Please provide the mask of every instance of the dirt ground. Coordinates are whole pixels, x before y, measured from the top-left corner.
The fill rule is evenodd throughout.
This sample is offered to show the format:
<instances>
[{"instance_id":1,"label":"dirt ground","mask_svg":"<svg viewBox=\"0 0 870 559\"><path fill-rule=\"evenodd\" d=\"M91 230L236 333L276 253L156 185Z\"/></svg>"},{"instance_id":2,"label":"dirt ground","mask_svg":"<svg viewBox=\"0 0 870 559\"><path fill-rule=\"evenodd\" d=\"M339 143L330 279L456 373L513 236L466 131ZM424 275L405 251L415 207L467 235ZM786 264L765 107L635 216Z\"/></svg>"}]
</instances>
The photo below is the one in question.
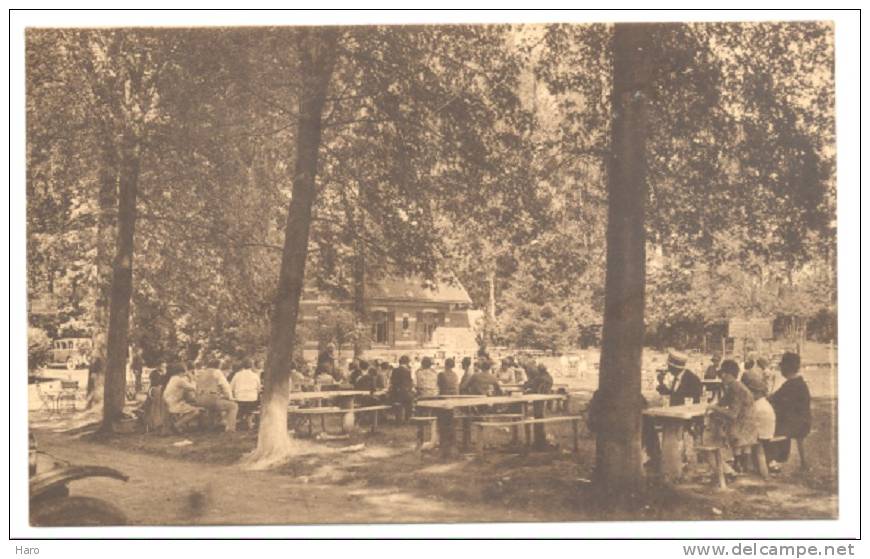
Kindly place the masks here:
<instances>
[{"instance_id":1,"label":"dirt ground","mask_svg":"<svg viewBox=\"0 0 870 559\"><path fill-rule=\"evenodd\" d=\"M256 445L255 433L205 433L164 437L140 434L99 436L86 432L64 432L62 423L53 418L30 417L41 450L76 464L99 464L115 467L131 477L127 483L97 478L74 482L73 494L98 496L115 502L137 525L295 524L324 523L556 521L633 519L638 520L837 518L836 399L816 398L813 402L813 431L806 441L810 470L801 472L795 455L781 473L766 482L752 475L739 478L724 492L712 490L703 465L692 471L684 482L676 486L650 484L648 495L631 510L612 511L589 491L594 457L594 442L587 432L577 455L569 451L568 428L547 430L556 451L526 454L506 449L507 432L492 439L498 447L481 455L465 454L452 461L442 461L437 453L414 451L415 427L387 424L373 434L364 429L347 438L312 440L299 439L300 455L280 468L265 472L244 470L236 463ZM339 426L330 423L328 431L336 434Z\"/></svg>"}]
</instances>

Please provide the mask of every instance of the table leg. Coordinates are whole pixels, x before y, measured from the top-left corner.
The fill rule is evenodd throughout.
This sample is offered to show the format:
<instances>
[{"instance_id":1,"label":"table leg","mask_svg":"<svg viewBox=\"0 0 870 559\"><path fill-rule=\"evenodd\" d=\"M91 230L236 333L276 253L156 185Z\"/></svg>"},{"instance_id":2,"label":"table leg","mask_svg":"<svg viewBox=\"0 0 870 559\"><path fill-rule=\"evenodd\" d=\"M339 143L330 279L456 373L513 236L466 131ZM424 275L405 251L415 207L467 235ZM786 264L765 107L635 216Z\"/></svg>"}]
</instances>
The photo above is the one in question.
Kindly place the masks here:
<instances>
[{"instance_id":1,"label":"table leg","mask_svg":"<svg viewBox=\"0 0 870 559\"><path fill-rule=\"evenodd\" d=\"M664 478L669 481L677 481L682 477L683 463L682 447L684 427L682 421L664 421L662 424L662 444L661 471Z\"/></svg>"},{"instance_id":2,"label":"table leg","mask_svg":"<svg viewBox=\"0 0 870 559\"><path fill-rule=\"evenodd\" d=\"M341 407L344 409L348 410L342 417L342 432L347 433L352 432L355 428L354 400L353 396L343 400Z\"/></svg>"},{"instance_id":3,"label":"table leg","mask_svg":"<svg viewBox=\"0 0 870 559\"><path fill-rule=\"evenodd\" d=\"M524 439L526 446L530 446L532 439L532 426L527 423L524 427ZM522 412L523 418L529 418L529 403L525 401L522 405Z\"/></svg>"},{"instance_id":4,"label":"table leg","mask_svg":"<svg viewBox=\"0 0 870 559\"><path fill-rule=\"evenodd\" d=\"M462 445L464 450L468 450L470 448L471 440L471 432L472 418L469 416L463 416L462 419L462 424L463 438Z\"/></svg>"},{"instance_id":5,"label":"table leg","mask_svg":"<svg viewBox=\"0 0 870 559\"><path fill-rule=\"evenodd\" d=\"M542 450L546 448L546 437L545 426L542 422L534 425L534 448L538 450ZM537 419L544 418L546 406L546 401L535 401L533 404L533 409L534 417Z\"/></svg>"},{"instance_id":6,"label":"table leg","mask_svg":"<svg viewBox=\"0 0 870 559\"><path fill-rule=\"evenodd\" d=\"M442 457L448 459L454 456L456 449L455 424L455 410L439 410L436 412L437 420L437 426L439 442L441 450Z\"/></svg>"}]
</instances>

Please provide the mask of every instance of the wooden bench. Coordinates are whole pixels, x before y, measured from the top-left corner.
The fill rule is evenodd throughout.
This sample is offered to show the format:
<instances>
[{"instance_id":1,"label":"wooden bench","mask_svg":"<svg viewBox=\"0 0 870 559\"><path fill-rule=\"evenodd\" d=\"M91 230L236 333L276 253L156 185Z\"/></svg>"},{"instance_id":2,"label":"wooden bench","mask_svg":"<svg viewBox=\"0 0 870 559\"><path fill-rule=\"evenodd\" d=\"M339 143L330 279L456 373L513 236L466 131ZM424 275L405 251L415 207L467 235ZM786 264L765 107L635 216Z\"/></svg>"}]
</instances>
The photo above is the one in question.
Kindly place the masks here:
<instances>
[{"instance_id":1,"label":"wooden bench","mask_svg":"<svg viewBox=\"0 0 870 559\"><path fill-rule=\"evenodd\" d=\"M573 448L575 453L579 453L579 441L580 423L583 418L582 416L554 416L556 417L535 418L521 419L513 421L483 421L474 423L478 431L477 443L480 450L483 450L485 446L484 431L488 428L510 428L515 431L521 426L525 426L540 425L561 422L571 422L573 431ZM526 427L526 445L531 445L531 436L530 429Z\"/></svg>"},{"instance_id":2,"label":"wooden bench","mask_svg":"<svg viewBox=\"0 0 870 559\"><path fill-rule=\"evenodd\" d=\"M354 408L353 413L366 412L372 412L372 417L371 432L373 433L377 430L379 416L379 412L393 410L393 405L374 405L370 406L358 408Z\"/></svg>"},{"instance_id":3,"label":"wooden bench","mask_svg":"<svg viewBox=\"0 0 870 559\"><path fill-rule=\"evenodd\" d=\"M344 409L330 406L331 407L323 407L303 408L288 410L288 416L302 419L308 423L308 432L309 436L313 436L313 419L320 416L322 431L326 432L326 427L325 420L327 415L342 415L348 411Z\"/></svg>"},{"instance_id":4,"label":"wooden bench","mask_svg":"<svg viewBox=\"0 0 870 559\"><path fill-rule=\"evenodd\" d=\"M463 445L467 448L471 446L472 436L471 438L472 423L479 422L494 422L507 421L518 424L511 427L512 437L512 442L515 444L519 443L519 426L518 422L526 417L521 413L493 413L491 414L475 414L462 417L463 437Z\"/></svg>"},{"instance_id":5,"label":"wooden bench","mask_svg":"<svg viewBox=\"0 0 870 559\"><path fill-rule=\"evenodd\" d=\"M724 469L724 460L722 451L722 447L710 445L700 445L695 447L695 451L700 454L709 456L715 461L711 465L714 469L715 476L713 479L713 483L723 490L727 488ZM767 480L769 476L767 461L764 448L764 441L760 440L751 446L751 450L756 469L762 479Z\"/></svg>"}]
</instances>

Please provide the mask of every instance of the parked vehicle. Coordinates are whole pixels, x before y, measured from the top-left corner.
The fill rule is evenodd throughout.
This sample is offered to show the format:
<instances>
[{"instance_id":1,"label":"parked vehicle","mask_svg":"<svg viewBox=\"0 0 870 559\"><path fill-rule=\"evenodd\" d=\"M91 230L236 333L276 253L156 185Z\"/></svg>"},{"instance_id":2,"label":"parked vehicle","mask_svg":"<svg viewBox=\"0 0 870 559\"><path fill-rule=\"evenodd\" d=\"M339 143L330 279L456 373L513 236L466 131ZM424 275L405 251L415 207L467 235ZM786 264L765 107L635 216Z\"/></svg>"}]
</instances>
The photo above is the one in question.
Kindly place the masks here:
<instances>
[{"instance_id":1,"label":"parked vehicle","mask_svg":"<svg viewBox=\"0 0 870 559\"><path fill-rule=\"evenodd\" d=\"M51 364L64 366L68 369L86 368L89 364L89 357L93 346L90 338L61 338L56 340L52 343L51 356Z\"/></svg>"},{"instance_id":2,"label":"parked vehicle","mask_svg":"<svg viewBox=\"0 0 870 559\"><path fill-rule=\"evenodd\" d=\"M127 481L128 477L119 471L108 467L88 465L73 465L58 460L48 454L37 450L35 437L30 434L30 522L32 526L114 526L127 524L126 515L116 506L98 498L83 496L71 496L68 484L74 481L90 477L106 477Z\"/></svg>"}]
</instances>

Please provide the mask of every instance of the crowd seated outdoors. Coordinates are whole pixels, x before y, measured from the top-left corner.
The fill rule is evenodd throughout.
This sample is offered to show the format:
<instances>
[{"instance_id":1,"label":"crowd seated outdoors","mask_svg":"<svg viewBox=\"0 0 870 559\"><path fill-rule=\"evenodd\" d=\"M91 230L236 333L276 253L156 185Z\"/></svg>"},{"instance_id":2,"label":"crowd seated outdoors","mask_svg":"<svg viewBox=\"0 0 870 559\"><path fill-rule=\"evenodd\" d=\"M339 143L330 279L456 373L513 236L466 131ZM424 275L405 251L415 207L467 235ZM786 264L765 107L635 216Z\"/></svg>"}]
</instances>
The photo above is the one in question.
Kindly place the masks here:
<instances>
[{"instance_id":1,"label":"crowd seated outdoors","mask_svg":"<svg viewBox=\"0 0 870 559\"><path fill-rule=\"evenodd\" d=\"M792 438L797 441L803 463L802 442L811 429L809 388L800 373L800 357L795 353L783 353L777 374L764 358L748 357L740 367L736 360L714 355L702 378L687 368L687 355L673 350L668 356L667 369L659 371L657 391L673 415L647 405L643 421L642 441L650 471L661 470L663 437L662 420L671 417L689 417L686 433L700 449L715 448L726 478L734 478L752 470L777 472L789 456ZM359 401L365 406L390 407L402 423L413 417L417 403L431 399L497 396L510 393L552 394L553 378L545 366L526 355L504 357L497 364L484 352L457 360L451 357L437 363L432 357L413 358L403 354L396 364L382 358L349 360L345 369L337 365L332 344L319 353L313 371L304 360L294 361L291 374L291 392L355 391L368 394ZM232 432L239 428L252 429L256 422L262 388L262 364L246 358L233 365L212 358L195 363L174 362L151 374L151 388L145 406L146 429L164 432L203 428L212 428ZM589 425L594 431L595 397L589 406ZM758 450L767 468L760 467ZM687 414L676 413L681 409L692 411ZM684 447L683 458L689 461Z\"/></svg>"},{"instance_id":2,"label":"crowd seated outdoors","mask_svg":"<svg viewBox=\"0 0 870 559\"><path fill-rule=\"evenodd\" d=\"M429 356L412 359L407 355L400 356L396 364L380 357L371 360L355 359L349 361L345 370L337 365L334 346L330 343L318 356L313 370L303 359L293 361L290 377L291 392L326 392L336 390L350 390L368 392L370 396L362 401L368 405L384 404L397 408L399 417L406 420L413 415L415 402L422 399L455 396L500 396L507 386L523 393L550 394L554 380L545 367L528 357L504 357L497 368L487 354L481 352L473 358L467 355L461 359L461 372L456 371L456 359L451 357L438 364ZM262 390L262 363L247 358L235 363L206 357L196 362L176 362L164 364L150 373L150 386L143 410L146 431L163 432L182 432L196 428L212 428L232 432L238 428L252 429L256 422Z\"/></svg>"},{"instance_id":3,"label":"crowd seated outdoors","mask_svg":"<svg viewBox=\"0 0 870 559\"><path fill-rule=\"evenodd\" d=\"M741 367L735 359L725 359L715 354L702 380L686 367L687 355L673 350L668 356L667 371L659 371L657 392L662 395L665 405L675 409L671 416L661 410L646 410L643 432L643 446L649 458L647 465L654 471L661 468L660 423L656 419L680 417L681 408L699 413L688 431L699 450L714 450L724 477L732 480L755 469L764 476L769 472L778 472L789 457L792 439L796 441L801 455L801 467L805 466L802 440L809 434L811 426L810 391L800 372L800 358L797 353L785 352L779 364L779 373L769 368L767 359L749 356Z\"/></svg>"}]
</instances>

